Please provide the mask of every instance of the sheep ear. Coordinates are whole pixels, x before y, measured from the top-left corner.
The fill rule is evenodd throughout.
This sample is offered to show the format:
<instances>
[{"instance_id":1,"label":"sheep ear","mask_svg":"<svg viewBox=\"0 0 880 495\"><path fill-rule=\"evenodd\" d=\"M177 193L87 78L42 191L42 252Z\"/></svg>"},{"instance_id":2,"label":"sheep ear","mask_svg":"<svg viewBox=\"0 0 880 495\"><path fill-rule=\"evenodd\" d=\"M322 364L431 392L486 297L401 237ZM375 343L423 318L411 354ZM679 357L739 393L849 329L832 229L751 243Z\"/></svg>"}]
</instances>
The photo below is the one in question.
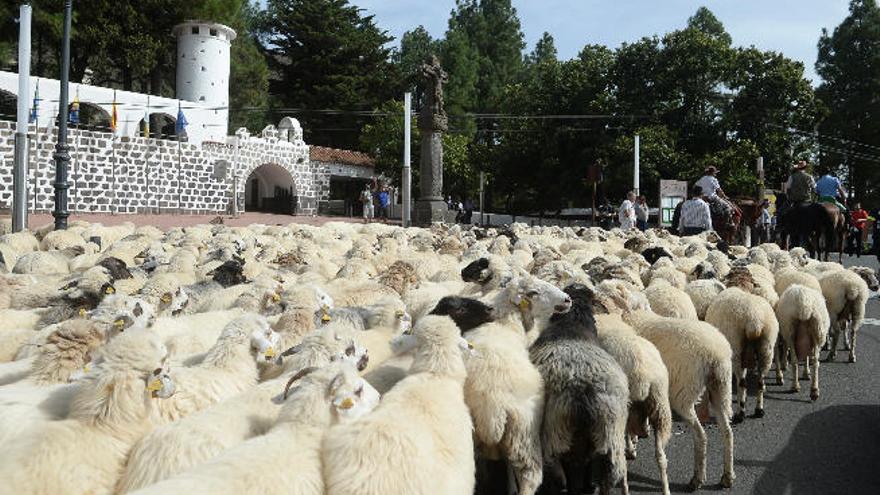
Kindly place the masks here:
<instances>
[{"instance_id":1,"label":"sheep ear","mask_svg":"<svg viewBox=\"0 0 880 495\"><path fill-rule=\"evenodd\" d=\"M140 302L136 303L133 309L133 314L137 317L141 316L143 313L143 309L140 303L138 303Z\"/></svg>"}]
</instances>

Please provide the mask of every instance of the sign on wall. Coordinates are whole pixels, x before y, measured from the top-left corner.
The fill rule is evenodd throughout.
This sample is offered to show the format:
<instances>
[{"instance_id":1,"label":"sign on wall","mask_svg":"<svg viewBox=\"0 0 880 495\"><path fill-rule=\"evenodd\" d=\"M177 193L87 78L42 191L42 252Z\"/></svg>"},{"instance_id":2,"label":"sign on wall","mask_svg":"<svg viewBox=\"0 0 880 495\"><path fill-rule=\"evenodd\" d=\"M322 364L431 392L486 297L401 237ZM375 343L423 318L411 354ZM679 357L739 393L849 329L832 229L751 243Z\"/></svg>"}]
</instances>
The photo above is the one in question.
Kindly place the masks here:
<instances>
[{"instance_id":1,"label":"sign on wall","mask_svg":"<svg viewBox=\"0 0 880 495\"><path fill-rule=\"evenodd\" d=\"M675 208L679 203L687 198L687 190L688 184L686 181L672 180L664 180L660 179L660 216L660 227L667 227L671 226Z\"/></svg>"}]
</instances>

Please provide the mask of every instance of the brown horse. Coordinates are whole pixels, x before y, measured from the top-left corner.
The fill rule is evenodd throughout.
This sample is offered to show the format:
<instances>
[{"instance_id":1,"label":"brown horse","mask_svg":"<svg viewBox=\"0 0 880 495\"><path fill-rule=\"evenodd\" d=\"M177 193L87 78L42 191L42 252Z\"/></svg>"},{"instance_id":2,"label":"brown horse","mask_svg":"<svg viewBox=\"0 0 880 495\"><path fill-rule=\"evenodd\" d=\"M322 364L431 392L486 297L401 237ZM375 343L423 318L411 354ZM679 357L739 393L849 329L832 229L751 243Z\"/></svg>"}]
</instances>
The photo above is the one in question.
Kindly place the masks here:
<instances>
[{"instance_id":1,"label":"brown horse","mask_svg":"<svg viewBox=\"0 0 880 495\"><path fill-rule=\"evenodd\" d=\"M735 203L728 201L732 208L728 216L719 215L716 211L712 211L712 224L715 231L729 246L735 243L737 234L739 230L743 215L742 210Z\"/></svg>"},{"instance_id":2,"label":"brown horse","mask_svg":"<svg viewBox=\"0 0 880 495\"><path fill-rule=\"evenodd\" d=\"M822 207L829 220L825 223L825 227L822 238L817 241L817 259L821 258L824 251L824 261L828 261L830 253L834 247L835 240L839 258L838 262L842 262L842 256L845 244L848 228L848 223L845 215L834 203L819 203Z\"/></svg>"}]
</instances>

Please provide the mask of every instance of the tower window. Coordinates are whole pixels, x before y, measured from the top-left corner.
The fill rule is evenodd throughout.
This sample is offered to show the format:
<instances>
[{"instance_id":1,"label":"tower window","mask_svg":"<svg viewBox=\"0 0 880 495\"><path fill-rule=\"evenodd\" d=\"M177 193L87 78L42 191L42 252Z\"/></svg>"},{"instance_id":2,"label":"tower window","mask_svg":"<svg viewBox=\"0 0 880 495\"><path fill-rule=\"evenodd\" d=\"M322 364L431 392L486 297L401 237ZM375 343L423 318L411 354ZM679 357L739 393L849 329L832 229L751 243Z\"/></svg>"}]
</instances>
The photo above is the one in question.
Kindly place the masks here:
<instances>
[{"instance_id":1,"label":"tower window","mask_svg":"<svg viewBox=\"0 0 880 495\"><path fill-rule=\"evenodd\" d=\"M201 69L202 72L205 72L206 71L206 67L202 66Z\"/></svg>"},{"instance_id":2,"label":"tower window","mask_svg":"<svg viewBox=\"0 0 880 495\"><path fill-rule=\"evenodd\" d=\"M199 99L199 101L205 101L205 96L200 96Z\"/></svg>"},{"instance_id":3,"label":"tower window","mask_svg":"<svg viewBox=\"0 0 880 495\"><path fill-rule=\"evenodd\" d=\"M194 26L193 28L192 26L192 34L198 35L199 33L199 28L198 26Z\"/></svg>"},{"instance_id":4,"label":"tower window","mask_svg":"<svg viewBox=\"0 0 880 495\"><path fill-rule=\"evenodd\" d=\"M215 29L210 29L209 32L211 36L217 36L218 34L217 30Z\"/></svg>"}]
</instances>

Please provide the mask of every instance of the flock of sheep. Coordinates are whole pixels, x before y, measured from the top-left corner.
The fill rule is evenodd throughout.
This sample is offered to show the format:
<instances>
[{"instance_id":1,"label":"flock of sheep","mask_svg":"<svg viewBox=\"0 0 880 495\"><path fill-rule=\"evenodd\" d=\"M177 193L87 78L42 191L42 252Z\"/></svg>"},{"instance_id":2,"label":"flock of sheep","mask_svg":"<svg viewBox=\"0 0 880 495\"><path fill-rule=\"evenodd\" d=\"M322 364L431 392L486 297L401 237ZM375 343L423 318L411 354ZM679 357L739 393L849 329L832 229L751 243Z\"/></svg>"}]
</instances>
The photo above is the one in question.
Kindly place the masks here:
<instances>
[{"instance_id":1,"label":"flock of sheep","mask_svg":"<svg viewBox=\"0 0 880 495\"><path fill-rule=\"evenodd\" d=\"M353 224L230 227L209 225L167 230L125 224L115 227L73 222L68 230L8 233L8 224L0 224L0 396L0 474L5 492L18 494L189 493L397 494L546 493L582 494L597 483L603 494L618 486L627 494L627 459L635 458L637 441L652 431L663 494L669 493L665 448L675 413L690 426L694 440L693 490L705 483L707 437L702 425L713 415L724 440L722 486L733 485L734 424L744 420L751 380L757 418L764 415L764 379L776 358L775 379L782 385L788 365L792 390L799 390L799 363L803 363L812 401L819 399L819 350L828 345L828 360L843 346L852 362L868 296L879 285L872 270L810 260L802 249L782 250L770 243L749 249L724 244L711 233L681 239L659 230L646 232L514 225L499 229L438 225L425 229Z\"/></svg>"}]
</instances>

